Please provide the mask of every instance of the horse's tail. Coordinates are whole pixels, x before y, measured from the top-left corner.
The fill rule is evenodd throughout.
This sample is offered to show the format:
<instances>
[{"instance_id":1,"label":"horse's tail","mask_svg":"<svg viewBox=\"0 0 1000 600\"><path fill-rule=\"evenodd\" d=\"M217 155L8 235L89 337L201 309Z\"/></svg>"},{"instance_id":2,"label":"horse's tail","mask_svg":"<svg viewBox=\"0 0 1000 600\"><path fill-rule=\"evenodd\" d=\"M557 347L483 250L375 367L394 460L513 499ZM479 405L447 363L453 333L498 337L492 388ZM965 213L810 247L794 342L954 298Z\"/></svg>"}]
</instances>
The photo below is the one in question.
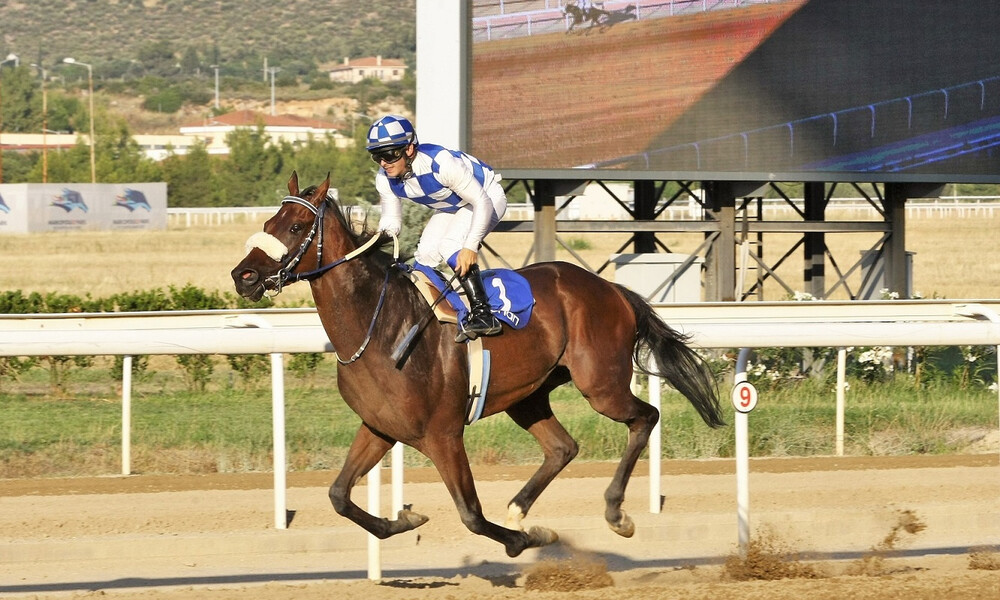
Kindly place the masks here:
<instances>
[{"instance_id":1,"label":"horse's tail","mask_svg":"<svg viewBox=\"0 0 1000 600\"><path fill-rule=\"evenodd\" d=\"M663 377L677 390L688 399L706 423L713 428L725 425L719 403L717 382L705 360L685 344L689 338L667 325L640 295L618 284L619 289L631 306L635 315L637 335L633 356L638 370L643 373ZM650 354L655 360L655 365L650 364Z\"/></svg>"}]
</instances>

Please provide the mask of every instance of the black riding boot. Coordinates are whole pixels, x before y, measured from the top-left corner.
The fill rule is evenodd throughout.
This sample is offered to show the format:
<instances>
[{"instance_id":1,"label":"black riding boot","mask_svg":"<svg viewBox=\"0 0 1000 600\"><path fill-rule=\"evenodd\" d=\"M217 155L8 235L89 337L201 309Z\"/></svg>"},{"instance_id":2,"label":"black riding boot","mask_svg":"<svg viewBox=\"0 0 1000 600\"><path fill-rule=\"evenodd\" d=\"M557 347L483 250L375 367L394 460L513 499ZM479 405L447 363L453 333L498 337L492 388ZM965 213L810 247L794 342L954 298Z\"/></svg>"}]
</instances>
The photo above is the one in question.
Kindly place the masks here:
<instances>
[{"instance_id":1,"label":"black riding boot","mask_svg":"<svg viewBox=\"0 0 1000 600\"><path fill-rule=\"evenodd\" d=\"M501 332L501 323L492 312L482 282L478 265L472 265L464 276L460 277L460 281L469 301L470 309L464 320L459 323L459 332L456 338L456 342L462 342L468 339L476 339L479 335L486 336L495 335Z\"/></svg>"}]
</instances>

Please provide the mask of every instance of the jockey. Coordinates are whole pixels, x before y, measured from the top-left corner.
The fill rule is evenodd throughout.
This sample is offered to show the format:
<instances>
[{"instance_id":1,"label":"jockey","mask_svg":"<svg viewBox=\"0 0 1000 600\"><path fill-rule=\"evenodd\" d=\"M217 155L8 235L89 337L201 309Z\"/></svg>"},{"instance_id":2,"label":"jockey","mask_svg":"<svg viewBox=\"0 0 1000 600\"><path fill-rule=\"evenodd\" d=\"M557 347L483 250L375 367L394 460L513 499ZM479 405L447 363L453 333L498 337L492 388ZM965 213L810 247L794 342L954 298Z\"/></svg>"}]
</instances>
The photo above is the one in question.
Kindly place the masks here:
<instances>
[{"instance_id":1,"label":"jockey","mask_svg":"<svg viewBox=\"0 0 1000 600\"><path fill-rule=\"evenodd\" d=\"M407 199L435 210L421 234L415 254L415 268L444 284L433 270L444 261L456 272L469 300L470 310L466 312L463 306L459 305L459 331L456 342L500 333L500 322L490 309L478 267L478 252L484 237L495 227L506 211L506 195L500 183L501 176L484 163L465 153L426 143L419 143L412 123L400 115L387 115L375 122L369 129L366 148L380 168L375 177L375 186L381 199L382 212L378 227L379 231L397 235L401 229L402 219L401 200Z\"/></svg>"}]
</instances>

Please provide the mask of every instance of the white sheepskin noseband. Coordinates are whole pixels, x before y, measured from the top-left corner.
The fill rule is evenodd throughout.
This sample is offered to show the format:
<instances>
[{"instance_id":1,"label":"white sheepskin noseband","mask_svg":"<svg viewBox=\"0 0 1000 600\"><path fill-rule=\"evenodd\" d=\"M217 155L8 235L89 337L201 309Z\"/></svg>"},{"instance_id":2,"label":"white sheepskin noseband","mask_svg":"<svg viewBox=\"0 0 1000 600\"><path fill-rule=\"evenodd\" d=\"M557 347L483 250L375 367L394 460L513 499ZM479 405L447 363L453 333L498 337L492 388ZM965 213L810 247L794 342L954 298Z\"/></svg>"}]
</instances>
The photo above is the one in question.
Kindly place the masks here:
<instances>
[{"instance_id":1,"label":"white sheepskin noseband","mask_svg":"<svg viewBox=\"0 0 1000 600\"><path fill-rule=\"evenodd\" d=\"M247 254L255 248L259 248L271 259L279 263L288 252L287 247L279 240L271 234L262 231L254 234L246 241L245 250Z\"/></svg>"}]
</instances>

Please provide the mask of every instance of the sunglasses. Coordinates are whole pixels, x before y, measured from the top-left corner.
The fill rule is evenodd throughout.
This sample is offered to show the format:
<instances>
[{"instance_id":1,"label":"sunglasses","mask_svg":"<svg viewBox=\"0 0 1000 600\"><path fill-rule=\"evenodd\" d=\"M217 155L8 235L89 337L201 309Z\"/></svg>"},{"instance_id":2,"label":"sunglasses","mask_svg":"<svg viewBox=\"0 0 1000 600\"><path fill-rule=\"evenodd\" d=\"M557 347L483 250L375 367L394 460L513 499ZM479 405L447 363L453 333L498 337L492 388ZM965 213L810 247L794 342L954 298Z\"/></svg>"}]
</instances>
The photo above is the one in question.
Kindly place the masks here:
<instances>
[{"instance_id":1,"label":"sunglasses","mask_svg":"<svg viewBox=\"0 0 1000 600\"><path fill-rule=\"evenodd\" d=\"M396 162L405 156L407 146L400 146L371 152L371 159L377 164L384 162L387 164L391 164Z\"/></svg>"}]
</instances>

